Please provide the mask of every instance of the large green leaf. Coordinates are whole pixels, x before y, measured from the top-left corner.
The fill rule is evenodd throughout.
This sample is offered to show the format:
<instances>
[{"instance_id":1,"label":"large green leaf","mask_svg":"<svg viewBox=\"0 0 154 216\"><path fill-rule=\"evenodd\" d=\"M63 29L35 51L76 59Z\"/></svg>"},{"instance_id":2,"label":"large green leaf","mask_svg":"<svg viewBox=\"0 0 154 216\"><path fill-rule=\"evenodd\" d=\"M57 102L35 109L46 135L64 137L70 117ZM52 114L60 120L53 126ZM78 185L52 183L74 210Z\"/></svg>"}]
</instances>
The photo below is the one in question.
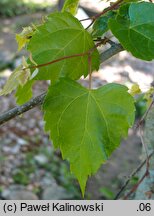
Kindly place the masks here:
<instances>
[{"instance_id":1,"label":"large green leaf","mask_svg":"<svg viewBox=\"0 0 154 216\"><path fill-rule=\"evenodd\" d=\"M43 106L45 125L45 130L50 132L50 136L53 141L54 146L61 149L63 158L70 161L70 168L77 178L80 184L83 195L84 193L85 187L88 176L95 173L98 169L108 158L116 147L119 146L121 138L126 136L129 127L133 124L134 118L134 101L127 91L127 87L117 84L108 84L96 90L88 90L76 82L62 77L57 84L50 86Z\"/></svg>"},{"instance_id":2,"label":"large green leaf","mask_svg":"<svg viewBox=\"0 0 154 216\"><path fill-rule=\"evenodd\" d=\"M141 3L132 3L121 7L118 14L115 19L111 19L109 22L109 27L114 35L116 36L126 50L131 52L134 56L141 59L150 61L150 60L154 59L154 3L143 2ZM123 12L126 11L126 6L127 8L127 15Z\"/></svg>"},{"instance_id":3,"label":"large green leaf","mask_svg":"<svg viewBox=\"0 0 154 216\"><path fill-rule=\"evenodd\" d=\"M28 49L32 54L33 60L38 64L46 63L59 58L76 54L84 53L94 47L94 44L92 38L89 33L85 30L79 21L68 12L61 13L57 12L52 14L48 17L48 21L44 24L37 28L28 45ZM88 56L81 56L79 57L70 58L41 68L40 67L38 75L34 79L49 80L55 81L61 76L67 76L73 79L78 79L81 75L88 76ZM92 55L92 70L98 70L99 64L99 55L97 50L95 50Z\"/></svg>"},{"instance_id":4,"label":"large green leaf","mask_svg":"<svg viewBox=\"0 0 154 216\"><path fill-rule=\"evenodd\" d=\"M65 0L65 1L62 11L66 11L69 12L74 15L76 14L78 7L79 0Z\"/></svg>"}]
</instances>

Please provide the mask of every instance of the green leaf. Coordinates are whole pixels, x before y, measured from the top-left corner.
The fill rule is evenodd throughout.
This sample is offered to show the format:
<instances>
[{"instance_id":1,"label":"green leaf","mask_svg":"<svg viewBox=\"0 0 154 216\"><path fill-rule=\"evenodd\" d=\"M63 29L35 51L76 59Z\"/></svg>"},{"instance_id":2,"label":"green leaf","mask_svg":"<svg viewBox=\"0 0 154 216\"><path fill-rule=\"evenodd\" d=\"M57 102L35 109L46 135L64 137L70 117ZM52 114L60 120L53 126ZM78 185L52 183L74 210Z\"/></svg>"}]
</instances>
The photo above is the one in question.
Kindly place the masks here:
<instances>
[{"instance_id":1,"label":"green leaf","mask_svg":"<svg viewBox=\"0 0 154 216\"><path fill-rule=\"evenodd\" d=\"M17 104L21 105L25 103L31 99L33 94L32 93L32 85L34 84L34 80L30 80L23 86L19 85L18 87L15 95L16 101Z\"/></svg>"},{"instance_id":2,"label":"green leaf","mask_svg":"<svg viewBox=\"0 0 154 216\"><path fill-rule=\"evenodd\" d=\"M123 1L127 3L132 2L140 2L142 0L125 0Z\"/></svg>"},{"instance_id":3,"label":"green leaf","mask_svg":"<svg viewBox=\"0 0 154 216\"><path fill-rule=\"evenodd\" d=\"M0 92L0 96L9 94L10 93L15 89L16 89L19 84L18 80L17 82L17 77L18 79L20 72L21 74L22 67L20 66L16 68L11 74L3 88Z\"/></svg>"},{"instance_id":4,"label":"green leaf","mask_svg":"<svg viewBox=\"0 0 154 216\"><path fill-rule=\"evenodd\" d=\"M73 15L75 15L77 12L79 1L80 0L65 0L64 7L63 5L62 11L64 12L65 11L69 12Z\"/></svg>"},{"instance_id":5,"label":"green leaf","mask_svg":"<svg viewBox=\"0 0 154 216\"><path fill-rule=\"evenodd\" d=\"M20 51L24 46L25 48L25 46L29 41L29 40L32 36L34 31L34 27L29 26L22 29L24 30L19 34L16 34L16 40L18 44L18 51Z\"/></svg>"},{"instance_id":6,"label":"green leaf","mask_svg":"<svg viewBox=\"0 0 154 216\"><path fill-rule=\"evenodd\" d=\"M6 95L10 93L14 90L20 85L22 86L25 85L29 78L31 73L30 74L30 70L26 67L28 67L28 65L24 57L23 57L22 61L22 65L18 66L11 74L3 88L0 92L0 96L2 95Z\"/></svg>"},{"instance_id":7,"label":"green leaf","mask_svg":"<svg viewBox=\"0 0 154 216\"><path fill-rule=\"evenodd\" d=\"M32 54L33 59L38 65L44 63L67 56L69 56L86 52L94 47L94 43L90 34L86 31L78 20L70 14L66 12L61 13L57 12L52 14L48 17L48 21L44 24L37 28L37 30L31 39L28 45L28 49ZM53 64L50 64L47 66L39 68L39 72L35 78L35 79L46 80L52 80L54 83L60 77L67 76L73 79L79 79L83 75L86 77L88 74L88 56L81 56L79 57L69 58ZM95 50L92 55L92 70L98 70L99 64L99 55L97 50Z\"/></svg>"},{"instance_id":8,"label":"green leaf","mask_svg":"<svg viewBox=\"0 0 154 216\"><path fill-rule=\"evenodd\" d=\"M22 68L19 75L18 80L21 86L25 85L29 78L31 74L29 67L28 69L29 65L26 61L25 57L23 57L22 60Z\"/></svg>"},{"instance_id":9,"label":"green leaf","mask_svg":"<svg viewBox=\"0 0 154 216\"><path fill-rule=\"evenodd\" d=\"M76 82L62 77L57 84L50 86L43 106L44 113L45 129L46 131L50 131L50 136L53 141L55 148L60 148L64 159L67 159L70 163L70 168L79 181L82 192L84 194L86 183L88 176L95 173L98 169L107 159L111 154L115 148L119 146L121 138L127 136L128 128L133 125L134 117L134 100L127 91L127 87L117 84L108 84L96 90L88 90Z\"/></svg>"},{"instance_id":10,"label":"green leaf","mask_svg":"<svg viewBox=\"0 0 154 216\"><path fill-rule=\"evenodd\" d=\"M116 19L111 19L109 22L109 27L114 35L115 35L126 50L131 52L133 56L144 60L151 61L154 57L154 3L143 2L141 3L132 3L125 5L120 8L119 12L116 17ZM125 13L127 10L127 16Z\"/></svg>"},{"instance_id":11,"label":"green leaf","mask_svg":"<svg viewBox=\"0 0 154 216\"><path fill-rule=\"evenodd\" d=\"M108 29L108 22L110 18L114 17L116 13L113 11L109 11L109 12L102 16L97 19L96 20L93 26L92 37L94 38L101 37L107 30L108 32L109 27Z\"/></svg>"}]
</instances>

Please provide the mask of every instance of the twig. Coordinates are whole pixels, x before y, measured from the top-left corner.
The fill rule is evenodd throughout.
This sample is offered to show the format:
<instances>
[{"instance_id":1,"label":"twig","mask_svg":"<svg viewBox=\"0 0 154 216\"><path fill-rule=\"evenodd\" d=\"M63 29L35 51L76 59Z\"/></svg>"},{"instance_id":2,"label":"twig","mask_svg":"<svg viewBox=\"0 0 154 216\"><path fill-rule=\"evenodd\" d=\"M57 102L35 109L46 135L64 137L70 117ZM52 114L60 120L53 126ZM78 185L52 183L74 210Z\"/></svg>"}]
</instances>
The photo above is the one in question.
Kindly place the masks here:
<instances>
[{"instance_id":1,"label":"twig","mask_svg":"<svg viewBox=\"0 0 154 216\"><path fill-rule=\"evenodd\" d=\"M32 99L26 103L20 106L18 106L10 110L5 112L1 115L0 116L0 125L1 125L6 122L10 120L11 119L16 118L14 117L18 116L27 111L34 108L35 107L42 104L44 100L46 93L44 93Z\"/></svg>"},{"instance_id":2,"label":"twig","mask_svg":"<svg viewBox=\"0 0 154 216\"><path fill-rule=\"evenodd\" d=\"M80 22L90 20L91 18L92 21L88 26L86 29L90 28L90 25L91 27L96 20L97 19L101 16L108 12L109 11L110 11L117 8L118 5L119 7L119 4L123 2L123 0L119 0L113 4L109 7L103 10L101 13L97 14L94 16L84 19L80 20Z\"/></svg>"},{"instance_id":3,"label":"twig","mask_svg":"<svg viewBox=\"0 0 154 216\"><path fill-rule=\"evenodd\" d=\"M139 127L139 133L142 145L146 155L146 168L149 169L149 161L148 150L143 138L141 128L141 124Z\"/></svg>"},{"instance_id":4,"label":"twig","mask_svg":"<svg viewBox=\"0 0 154 216\"><path fill-rule=\"evenodd\" d=\"M143 123L143 122L146 118L151 108L154 103L154 96L153 94L153 98L151 103L143 116L136 126L135 129L139 128L139 133L143 148L144 148L146 156L146 161L145 159L146 166L146 170L144 174L138 182L129 192L127 195L125 195L123 199L125 200L128 199L129 196L136 191L138 187L147 176L149 176L149 156L147 147L145 143L144 142L142 135L141 127Z\"/></svg>"},{"instance_id":5,"label":"twig","mask_svg":"<svg viewBox=\"0 0 154 216\"><path fill-rule=\"evenodd\" d=\"M143 181L147 176L148 178L150 174L149 171L149 157L147 147L144 142L142 135L141 128L141 124L139 127L139 131L142 144L146 154L146 161L145 159L146 163L146 169L144 174L138 182L138 183L134 185L134 187L128 192L129 193L125 195L123 199L126 200L128 199L130 195L136 191L138 187Z\"/></svg>"},{"instance_id":6,"label":"twig","mask_svg":"<svg viewBox=\"0 0 154 216\"><path fill-rule=\"evenodd\" d=\"M132 173L127 179L124 183L120 190L119 191L116 195L114 199L115 200L117 200L120 196L121 194L126 188L133 176L135 176L141 169L146 163L147 159L145 159ZM150 159L154 153L154 151L153 151L149 154L148 158Z\"/></svg>"},{"instance_id":7,"label":"twig","mask_svg":"<svg viewBox=\"0 0 154 216\"><path fill-rule=\"evenodd\" d=\"M134 187L128 192L129 193L125 195L123 199L123 200L127 200L131 194L132 194L136 191L138 187L147 176L149 176L149 170L146 169L145 173L144 174L138 182L138 183L134 185Z\"/></svg>"},{"instance_id":8,"label":"twig","mask_svg":"<svg viewBox=\"0 0 154 216\"><path fill-rule=\"evenodd\" d=\"M0 125L4 124L5 123L11 119L15 118L16 116L20 115L25 112L37 106L37 105L41 105L43 103L45 95L45 92L43 95L37 96L37 97L32 99L28 102L22 105L23 106L18 106L1 114L0 117ZM101 63L105 62L108 59L114 55L124 50L120 44L116 44L112 46L107 50L100 55L101 61Z\"/></svg>"},{"instance_id":9,"label":"twig","mask_svg":"<svg viewBox=\"0 0 154 216\"><path fill-rule=\"evenodd\" d=\"M95 18L96 19L101 16L105 14L105 13L109 11L117 8L117 6L120 6L118 5L124 1L122 0L118 0L118 1L114 3L109 7L105 9L103 10L105 11L103 11L99 14L96 15Z\"/></svg>"},{"instance_id":10,"label":"twig","mask_svg":"<svg viewBox=\"0 0 154 216\"><path fill-rule=\"evenodd\" d=\"M140 120L137 124L134 129L136 130L137 129L140 127L140 126L146 118L154 103L154 98L153 99L148 108ZM154 96L153 96L154 97Z\"/></svg>"},{"instance_id":11,"label":"twig","mask_svg":"<svg viewBox=\"0 0 154 216\"><path fill-rule=\"evenodd\" d=\"M100 54L101 63L102 62L104 62L109 59L113 56L120 52L124 50L124 49L121 44L114 43L114 44L110 46L112 47L108 49Z\"/></svg>"},{"instance_id":12,"label":"twig","mask_svg":"<svg viewBox=\"0 0 154 216\"><path fill-rule=\"evenodd\" d=\"M143 120L139 125L139 133L143 148L145 151L146 157L146 161L145 159L146 163L146 169L144 174L138 182L139 183L135 184L133 188L129 191L127 195L125 195L123 199L126 200L127 200L130 195L136 191L138 187L142 182L144 179L150 175L149 170L149 159L148 150L146 144L144 142L142 135L141 126L143 122ZM146 117L148 113L150 109L148 109L148 112L146 112ZM150 108L151 106L148 107Z\"/></svg>"}]
</instances>

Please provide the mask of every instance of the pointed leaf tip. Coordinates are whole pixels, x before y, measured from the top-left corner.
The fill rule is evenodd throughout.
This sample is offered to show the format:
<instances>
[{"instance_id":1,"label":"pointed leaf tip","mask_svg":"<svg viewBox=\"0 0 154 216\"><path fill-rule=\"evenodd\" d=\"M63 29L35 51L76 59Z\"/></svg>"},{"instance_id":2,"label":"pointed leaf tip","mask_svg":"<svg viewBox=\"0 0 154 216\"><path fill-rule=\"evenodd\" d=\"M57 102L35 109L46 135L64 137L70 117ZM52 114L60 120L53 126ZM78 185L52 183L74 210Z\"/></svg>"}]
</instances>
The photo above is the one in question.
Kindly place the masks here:
<instances>
[{"instance_id":1,"label":"pointed leaf tip","mask_svg":"<svg viewBox=\"0 0 154 216\"><path fill-rule=\"evenodd\" d=\"M79 1L80 0L65 0L64 7L63 5L62 11L64 12L65 11L69 12L73 15L75 15L77 12Z\"/></svg>"},{"instance_id":2,"label":"pointed leaf tip","mask_svg":"<svg viewBox=\"0 0 154 216\"><path fill-rule=\"evenodd\" d=\"M70 163L71 172L75 175L79 182L83 197L84 195L87 178L96 172L99 168L107 159L115 149L119 146L121 138L127 135L129 126L130 128L134 120L134 98L128 93L128 89L124 86L117 84L108 84L95 90L89 90L83 87L78 83L69 79L63 78L57 84L50 86L43 106L44 114L45 127L47 131L50 131L50 136L55 147L60 149L62 153L63 159L67 159ZM116 124L116 130L114 129Z\"/></svg>"}]
</instances>

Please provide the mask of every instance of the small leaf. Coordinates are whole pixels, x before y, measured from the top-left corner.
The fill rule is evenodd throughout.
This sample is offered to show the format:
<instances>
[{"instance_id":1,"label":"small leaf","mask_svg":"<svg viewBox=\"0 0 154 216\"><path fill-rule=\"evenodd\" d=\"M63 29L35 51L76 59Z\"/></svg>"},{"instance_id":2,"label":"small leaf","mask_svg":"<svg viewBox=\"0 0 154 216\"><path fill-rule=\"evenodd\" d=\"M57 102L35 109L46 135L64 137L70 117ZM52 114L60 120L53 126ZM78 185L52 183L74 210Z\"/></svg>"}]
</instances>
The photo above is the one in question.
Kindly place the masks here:
<instances>
[{"instance_id":1,"label":"small leaf","mask_svg":"<svg viewBox=\"0 0 154 216\"><path fill-rule=\"evenodd\" d=\"M65 0L64 7L63 5L62 11L64 12L65 11L69 12L73 15L75 15L77 12L79 1L80 0Z\"/></svg>"},{"instance_id":2,"label":"small leaf","mask_svg":"<svg viewBox=\"0 0 154 216\"><path fill-rule=\"evenodd\" d=\"M116 19L110 19L109 23L109 27L114 35L115 35L126 50L131 52L135 57L145 60L150 61L154 58L154 4L152 3L146 2L143 2L139 3L133 3L127 4L121 7L116 17Z\"/></svg>"},{"instance_id":3,"label":"small leaf","mask_svg":"<svg viewBox=\"0 0 154 216\"><path fill-rule=\"evenodd\" d=\"M153 100L154 92L154 87L150 87L150 89L144 94L144 98L147 102L147 106L149 107L149 106Z\"/></svg>"},{"instance_id":4,"label":"small leaf","mask_svg":"<svg viewBox=\"0 0 154 216\"><path fill-rule=\"evenodd\" d=\"M100 165L104 163L115 149L119 146L121 138L127 136L128 128L133 125L134 117L134 99L127 92L127 87L117 84L108 84L96 90L88 90L76 82L69 79L61 78L57 84L50 86L43 106L44 113L45 129L46 131L50 131L50 136L53 141L55 148L60 148L62 153L63 158L69 160L70 164L70 168L79 181L82 192L84 194L87 178L96 172L100 166ZM116 130L114 129L116 124Z\"/></svg>"},{"instance_id":5,"label":"small leaf","mask_svg":"<svg viewBox=\"0 0 154 216\"><path fill-rule=\"evenodd\" d=\"M136 83L134 83L131 87L130 91L129 92L132 96L136 96L134 95L141 93L141 90L138 84Z\"/></svg>"},{"instance_id":6,"label":"small leaf","mask_svg":"<svg viewBox=\"0 0 154 216\"><path fill-rule=\"evenodd\" d=\"M22 69L20 74L18 78L18 80L21 86L25 85L25 84L30 76L31 74L29 67L28 69L29 66L26 61L24 57L22 59Z\"/></svg>"},{"instance_id":7,"label":"small leaf","mask_svg":"<svg viewBox=\"0 0 154 216\"><path fill-rule=\"evenodd\" d=\"M29 76L31 75L30 70L26 67L28 67L28 63L27 65L25 58L23 57L22 61L22 65L18 66L11 74L3 88L0 92L0 96L9 94L10 93L14 90L20 85L22 86L25 85L25 84L28 80Z\"/></svg>"},{"instance_id":8,"label":"small leaf","mask_svg":"<svg viewBox=\"0 0 154 216\"><path fill-rule=\"evenodd\" d=\"M16 34L16 40L18 44L18 51L20 51L24 46L25 48L25 46L29 41L30 40L24 37L19 34Z\"/></svg>"},{"instance_id":9,"label":"small leaf","mask_svg":"<svg viewBox=\"0 0 154 216\"><path fill-rule=\"evenodd\" d=\"M79 21L69 13L65 12L61 13L57 12L48 16L48 21L44 24L38 27L37 30L31 39L28 45L28 49L32 54L33 59L37 64L37 65L53 61L53 60L77 54L81 54L87 52L95 46L91 36L83 27ZM60 78L58 77L62 77L66 76L72 79L79 79L83 75L86 77L88 74L88 59L87 54L83 56L79 56L72 58L65 59L61 61L39 68L39 71L35 79L42 80L50 80L54 82ZM99 66L99 55L97 50L95 50L92 55L92 70L98 70Z\"/></svg>"},{"instance_id":10,"label":"small leaf","mask_svg":"<svg viewBox=\"0 0 154 216\"><path fill-rule=\"evenodd\" d=\"M114 17L116 13L112 11L109 11L109 12L102 16L96 20L93 26L92 37L94 38L101 37L107 30L108 32L109 27L108 29L108 22L110 18Z\"/></svg>"},{"instance_id":11,"label":"small leaf","mask_svg":"<svg viewBox=\"0 0 154 216\"><path fill-rule=\"evenodd\" d=\"M32 97L32 85L34 84L34 80L28 80L26 84L23 86L19 85L18 87L15 95L16 101L17 104L21 105L25 103L31 99Z\"/></svg>"},{"instance_id":12,"label":"small leaf","mask_svg":"<svg viewBox=\"0 0 154 216\"><path fill-rule=\"evenodd\" d=\"M28 27L23 28L23 30L20 34L16 34L16 40L18 44L18 51L20 51L29 41L29 40L33 34L34 30L34 28L30 26Z\"/></svg>"},{"instance_id":13,"label":"small leaf","mask_svg":"<svg viewBox=\"0 0 154 216\"><path fill-rule=\"evenodd\" d=\"M22 66L21 65L15 69L11 74L3 88L0 92L0 96L9 94L10 93L14 90L16 89L19 84L18 78L21 73L22 69Z\"/></svg>"}]
</instances>

